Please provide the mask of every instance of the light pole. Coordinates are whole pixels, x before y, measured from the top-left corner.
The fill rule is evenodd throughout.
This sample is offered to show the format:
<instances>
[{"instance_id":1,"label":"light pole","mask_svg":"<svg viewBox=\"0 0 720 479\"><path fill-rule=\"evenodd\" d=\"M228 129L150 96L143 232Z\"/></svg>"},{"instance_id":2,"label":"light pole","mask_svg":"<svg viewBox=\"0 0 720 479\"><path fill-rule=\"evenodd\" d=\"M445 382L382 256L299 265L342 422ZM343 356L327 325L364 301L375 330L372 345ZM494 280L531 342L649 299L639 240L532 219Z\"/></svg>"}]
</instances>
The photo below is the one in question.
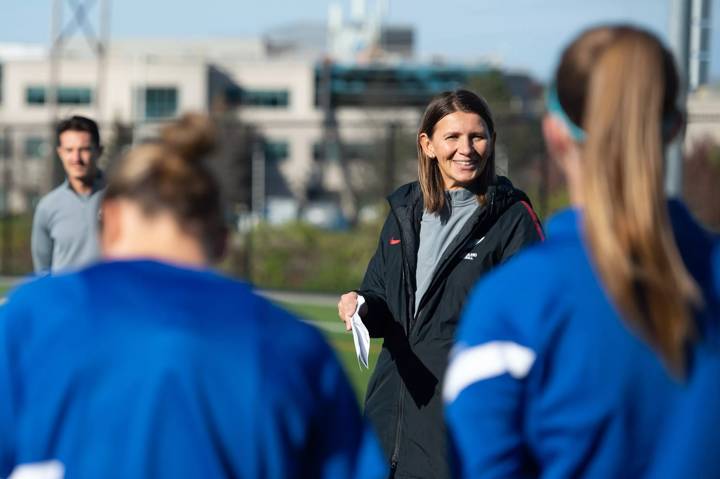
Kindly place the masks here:
<instances>
[{"instance_id":1,"label":"light pole","mask_svg":"<svg viewBox=\"0 0 720 479\"><path fill-rule=\"evenodd\" d=\"M670 13L669 36L671 49L676 60L680 82L678 96L678 105L681 111L685 111L687 102L690 20L691 4L692 0L671 0L670 7ZM668 146L666 154L665 188L668 195L674 197L680 197L682 193L682 167L684 135L684 131Z\"/></svg>"},{"instance_id":2,"label":"light pole","mask_svg":"<svg viewBox=\"0 0 720 479\"><path fill-rule=\"evenodd\" d=\"M62 54L66 41L74 36L78 30L82 30L82 36L86 39L97 62L96 80L93 98L95 114L95 120L100 124L104 122L102 106L105 94L107 62L107 51L109 40L110 10L110 0L100 0L100 6L97 33L88 14L92 9L97 0L53 0L53 4L51 24L51 35L49 83L47 90L46 100L48 105L51 141L54 141L55 129L59 114L59 99ZM63 176L62 169L56 160L54 150L51 146L49 158L49 170L51 174L48 182L47 189L51 189ZM63 15L66 4L72 14L70 22L64 24Z\"/></svg>"},{"instance_id":3,"label":"light pole","mask_svg":"<svg viewBox=\"0 0 720 479\"><path fill-rule=\"evenodd\" d=\"M680 78L680 89L678 97L678 105L682 112L686 110L688 92L692 92L707 80L709 53L711 17L710 0L671 0L670 4L669 35L671 48L677 63L678 71ZM666 190L669 196L678 197L682 195L683 174L682 152L685 134L681 134L668 148L666 158Z\"/></svg>"}]
</instances>

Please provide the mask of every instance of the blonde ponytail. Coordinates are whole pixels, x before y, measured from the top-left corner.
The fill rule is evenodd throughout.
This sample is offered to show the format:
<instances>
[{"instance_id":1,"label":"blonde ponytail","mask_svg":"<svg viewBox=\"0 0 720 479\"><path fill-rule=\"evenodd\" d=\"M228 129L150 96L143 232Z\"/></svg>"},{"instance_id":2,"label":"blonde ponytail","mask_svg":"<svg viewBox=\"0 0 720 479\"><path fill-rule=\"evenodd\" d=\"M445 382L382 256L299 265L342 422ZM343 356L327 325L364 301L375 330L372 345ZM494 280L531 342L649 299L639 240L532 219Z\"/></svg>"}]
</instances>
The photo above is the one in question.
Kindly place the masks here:
<instances>
[{"instance_id":1,"label":"blonde ponytail","mask_svg":"<svg viewBox=\"0 0 720 479\"><path fill-rule=\"evenodd\" d=\"M650 35L633 29L620 29L606 48L599 54L590 74L585 97L583 126L587 134L587 140L583 146L584 228L595 264L605 287L616 306L631 325L647 338L659 352L671 370L681 375L685 365L684 347L693 334L692 308L702 303L699 289L683 263L673 236L663 188L663 117L668 114L666 97L667 57L658 41Z\"/></svg>"}]
</instances>

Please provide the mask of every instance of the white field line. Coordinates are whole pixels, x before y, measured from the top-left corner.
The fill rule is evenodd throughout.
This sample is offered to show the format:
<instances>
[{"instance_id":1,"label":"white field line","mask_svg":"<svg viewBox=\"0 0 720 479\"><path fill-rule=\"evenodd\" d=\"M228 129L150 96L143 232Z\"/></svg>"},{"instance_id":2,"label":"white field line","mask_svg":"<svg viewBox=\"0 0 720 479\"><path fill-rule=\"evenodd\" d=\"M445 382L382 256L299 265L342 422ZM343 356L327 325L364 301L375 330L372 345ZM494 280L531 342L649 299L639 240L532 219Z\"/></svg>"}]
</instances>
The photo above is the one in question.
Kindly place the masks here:
<instances>
[{"instance_id":1,"label":"white field line","mask_svg":"<svg viewBox=\"0 0 720 479\"><path fill-rule=\"evenodd\" d=\"M337 323L326 321L315 321L303 319L302 321L313 326L325 331L336 334L340 334L349 333L349 332L345 330L345 325L339 319Z\"/></svg>"}]
</instances>

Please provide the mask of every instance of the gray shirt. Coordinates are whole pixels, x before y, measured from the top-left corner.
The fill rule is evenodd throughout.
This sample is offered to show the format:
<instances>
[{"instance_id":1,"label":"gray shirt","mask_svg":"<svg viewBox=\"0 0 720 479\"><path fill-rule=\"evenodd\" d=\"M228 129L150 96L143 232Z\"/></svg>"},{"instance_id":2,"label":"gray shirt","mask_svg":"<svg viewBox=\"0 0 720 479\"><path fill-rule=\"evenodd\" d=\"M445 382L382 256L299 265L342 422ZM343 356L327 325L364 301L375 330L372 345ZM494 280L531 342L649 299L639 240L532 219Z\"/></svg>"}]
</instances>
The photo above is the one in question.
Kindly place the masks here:
<instances>
[{"instance_id":1,"label":"gray shirt","mask_svg":"<svg viewBox=\"0 0 720 479\"><path fill-rule=\"evenodd\" d=\"M425 211L422 216L417 260L416 279L415 310L417 311L420 301L430 285L439 261L445 250L454 239L479 205L476 194L466 189L448 191L449 204L441 215Z\"/></svg>"},{"instance_id":2,"label":"gray shirt","mask_svg":"<svg viewBox=\"0 0 720 479\"><path fill-rule=\"evenodd\" d=\"M82 267L98 258L100 254L98 236L99 207L105 182L100 173L93 186L92 194L86 196L76 193L67 180L42 198L38 204L34 215L31 242L31 249L35 273L54 272Z\"/></svg>"}]
</instances>

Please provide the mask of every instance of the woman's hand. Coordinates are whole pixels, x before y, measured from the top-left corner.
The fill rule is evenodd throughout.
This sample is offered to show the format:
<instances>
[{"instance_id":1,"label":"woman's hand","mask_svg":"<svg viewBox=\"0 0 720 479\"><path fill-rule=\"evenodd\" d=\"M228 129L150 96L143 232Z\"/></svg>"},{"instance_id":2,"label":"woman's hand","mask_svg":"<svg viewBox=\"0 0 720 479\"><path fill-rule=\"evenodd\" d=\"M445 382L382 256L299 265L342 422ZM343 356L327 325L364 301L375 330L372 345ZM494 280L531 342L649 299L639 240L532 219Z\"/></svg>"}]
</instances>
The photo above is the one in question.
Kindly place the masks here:
<instances>
[{"instance_id":1,"label":"woman's hand","mask_svg":"<svg viewBox=\"0 0 720 479\"><path fill-rule=\"evenodd\" d=\"M357 308L358 298L358 294L353 291L342 295L338 304L338 310L339 318L345 323L346 331L352 330L352 325L351 323L353 314Z\"/></svg>"}]
</instances>

